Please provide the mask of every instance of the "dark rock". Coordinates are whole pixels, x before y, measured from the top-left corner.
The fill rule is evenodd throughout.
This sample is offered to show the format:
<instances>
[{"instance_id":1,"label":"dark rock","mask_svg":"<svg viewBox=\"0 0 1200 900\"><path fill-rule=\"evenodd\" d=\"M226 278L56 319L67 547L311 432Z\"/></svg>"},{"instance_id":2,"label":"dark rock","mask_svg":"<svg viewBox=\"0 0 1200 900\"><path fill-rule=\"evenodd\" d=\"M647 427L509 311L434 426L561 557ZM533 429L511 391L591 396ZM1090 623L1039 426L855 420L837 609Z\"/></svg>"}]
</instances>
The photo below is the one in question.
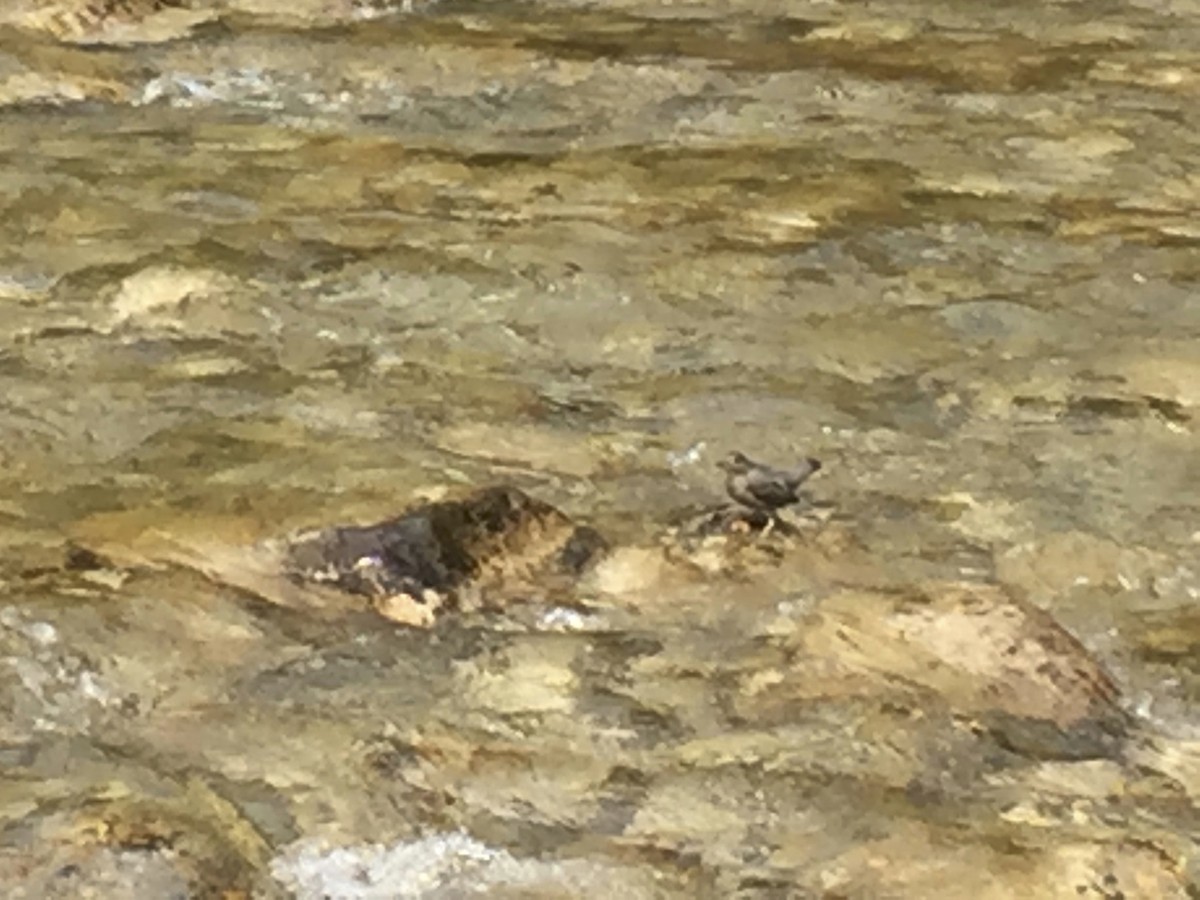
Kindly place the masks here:
<instances>
[{"instance_id":1,"label":"dark rock","mask_svg":"<svg viewBox=\"0 0 1200 900\"><path fill-rule=\"evenodd\" d=\"M982 718L999 745L1016 754L1032 759L1071 761L1098 759L1121 760L1131 720L1115 707L1064 726L1051 720L1017 716L1001 711L990 713Z\"/></svg>"},{"instance_id":2,"label":"dark rock","mask_svg":"<svg viewBox=\"0 0 1200 900\"><path fill-rule=\"evenodd\" d=\"M69 571L95 571L110 567L111 563L95 552L85 547L70 542L65 549L63 568Z\"/></svg>"},{"instance_id":3,"label":"dark rock","mask_svg":"<svg viewBox=\"0 0 1200 900\"><path fill-rule=\"evenodd\" d=\"M382 613L403 622L413 615L420 621L444 608L469 608L488 605L526 593L550 590L556 582L576 577L606 549L604 539L592 528L580 527L555 508L507 485L480 490L462 499L423 504L395 518L367 526L340 526L300 535L290 542L284 562L285 574L295 583L317 584L371 599Z\"/></svg>"}]
</instances>

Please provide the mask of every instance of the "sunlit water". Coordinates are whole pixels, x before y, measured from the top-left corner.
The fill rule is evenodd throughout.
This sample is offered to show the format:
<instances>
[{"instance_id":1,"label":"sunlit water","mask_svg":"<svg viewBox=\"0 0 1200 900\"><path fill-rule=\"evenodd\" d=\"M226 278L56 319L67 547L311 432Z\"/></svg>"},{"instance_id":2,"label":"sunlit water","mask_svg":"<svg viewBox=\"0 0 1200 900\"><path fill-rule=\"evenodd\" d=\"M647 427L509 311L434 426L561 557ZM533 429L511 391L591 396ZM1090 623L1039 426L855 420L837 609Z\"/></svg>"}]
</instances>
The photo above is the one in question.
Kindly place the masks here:
<instances>
[{"instance_id":1,"label":"sunlit water","mask_svg":"<svg viewBox=\"0 0 1200 900\"><path fill-rule=\"evenodd\" d=\"M0 616L4 836L33 896L74 896L81 879L118 897L222 889L321 896L920 897L1193 897L1200 786L1200 493L1200 291L1200 4L1174 3L962 5L818 3L412 4L239 0L217 9L61 2L11 4L0 37L0 532L6 598ZM513 482L633 550L584 586L578 604L404 630L369 615L328 618L278 609L182 567L60 571L68 540L144 549L144 537L238 547L301 527L386 516L421 498L498 481ZM1118 746L1069 730L1051 739L989 720L990 699L884 660L886 688L815 661L838 633L824 621L871 626L886 597L924 594L954 580L990 587L1049 612L1113 678L1132 725ZM825 462L811 493L832 514L790 550L674 568L658 553L673 524L723 498L716 460L735 448L780 464L810 454ZM149 853L167 843L183 863Z\"/></svg>"}]
</instances>

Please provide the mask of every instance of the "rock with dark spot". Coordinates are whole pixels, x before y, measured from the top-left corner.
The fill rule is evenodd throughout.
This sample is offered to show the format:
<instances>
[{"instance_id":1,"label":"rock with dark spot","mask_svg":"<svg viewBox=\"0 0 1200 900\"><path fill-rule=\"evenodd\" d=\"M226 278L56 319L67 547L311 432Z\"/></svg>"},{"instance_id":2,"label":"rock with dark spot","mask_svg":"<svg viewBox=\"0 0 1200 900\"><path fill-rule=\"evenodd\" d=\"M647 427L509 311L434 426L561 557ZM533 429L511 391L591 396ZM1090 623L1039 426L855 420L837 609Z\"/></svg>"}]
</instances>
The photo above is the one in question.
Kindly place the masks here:
<instances>
[{"instance_id":1,"label":"rock with dark spot","mask_svg":"<svg viewBox=\"0 0 1200 900\"><path fill-rule=\"evenodd\" d=\"M68 549L67 566L87 568L97 563L137 568L183 567L197 571L217 583L283 606L329 615L349 614L368 608L402 624L430 626L446 611L501 607L524 599L565 597L577 579L606 549L605 540L592 528L579 526L556 508L508 485L477 490L460 498L420 504L391 519L368 525L340 525L262 540L258 528L239 518L210 520L192 517L180 528L147 527L139 516L101 515L80 529L80 549Z\"/></svg>"},{"instance_id":2,"label":"rock with dark spot","mask_svg":"<svg viewBox=\"0 0 1200 900\"><path fill-rule=\"evenodd\" d=\"M1118 759L1124 751L1129 722L1122 709L1117 685L1086 647L1043 610L995 586L963 582L929 582L918 592L845 591L821 600L820 612L807 618L795 638L808 675L812 670L866 673L888 685L929 690L945 699L960 714L969 717L1009 750L1031 758L1061 760Z\"/></svg>"},{"instance_id":3,"label":"rock with dark spot","mask_svg":"<svg viewBox=\"0 0 1200 900\"><path fill-rule=\"evenodd\" d=\"M556 508L507 485L480 490L462 499L422 504L395 518L367 526L340 526L300 535L289 542L283 566L286 576L295 583L320 585L369 599L378 610L393 619L422 623L438 610L492 605L523 594L544 592L580 574L604 550L605 542L594 529L577 526Z\"/></svg>"}]
</instances>

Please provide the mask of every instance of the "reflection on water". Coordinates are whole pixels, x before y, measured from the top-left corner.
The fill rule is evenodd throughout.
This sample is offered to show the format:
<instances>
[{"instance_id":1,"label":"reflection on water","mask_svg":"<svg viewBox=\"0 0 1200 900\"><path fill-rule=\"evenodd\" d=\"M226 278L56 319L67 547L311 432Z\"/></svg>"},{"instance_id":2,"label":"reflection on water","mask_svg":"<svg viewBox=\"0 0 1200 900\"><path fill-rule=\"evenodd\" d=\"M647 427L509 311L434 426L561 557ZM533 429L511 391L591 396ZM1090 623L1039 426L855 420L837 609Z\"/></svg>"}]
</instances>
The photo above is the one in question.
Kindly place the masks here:
<instances>
[{"instance_id":1,"label":"reflection on water","mask_svg":"<svg viewBox=\"0 0 1200 900\"><path fill-rule=\"evenodd\" d=\"M1187 897L1197 892L1200 484L1197 253L1197 4L979 6L737 3L615 4L19 0L0 13L0 386L0 492L4 878L31 896L297 896L932 897ZM415 503L505 481L601 530L614 549L567 597L442 618L429 630L402 628L364 609L289 609L268 547L296 529L379 520ZM824 462L797 534L701 536L687 525L723 497L715 461L736 448L781 465L811 454Z\"/></svg>"}]
</instances>

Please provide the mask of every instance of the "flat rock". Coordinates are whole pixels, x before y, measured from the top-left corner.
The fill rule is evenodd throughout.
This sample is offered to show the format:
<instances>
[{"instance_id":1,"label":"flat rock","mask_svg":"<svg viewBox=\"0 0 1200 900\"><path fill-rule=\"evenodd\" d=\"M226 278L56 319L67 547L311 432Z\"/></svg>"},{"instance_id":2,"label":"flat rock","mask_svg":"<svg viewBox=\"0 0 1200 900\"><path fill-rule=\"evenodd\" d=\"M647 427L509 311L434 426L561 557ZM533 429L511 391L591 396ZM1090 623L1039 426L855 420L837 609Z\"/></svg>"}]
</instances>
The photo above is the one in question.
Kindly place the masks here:
<instances>
[{"instance_id":1,"label":"flat rock","mask_svg":"<svg viewBox=\"0 0 1200 900\"><path fill-rule=\"evenodd\" d=\"M1038 758L1106 758L1119 749L1126 722L1115 683L1085 647L1044 611L991 585L950 582L927 584L919 594L904 595L858 590L843 591L827 598L792 639L801 664L785 679L828 694L877 690L883 684L940 695L958 713L970 717L1016 752Z\"/></svg>"},{"instance_id":2,"label":"flat rock","mask_svg":"<svg viewBox=\"0 0 1200 900\"><path fill-rule=\"evenodd\" d=\"M232 523L194 523L186 533L106 521L94 522L81 536L81 544L121 565L182 566L196 570L213 580L281 605L333 613L372 609L395 622L430 627L442 612L501 608L507 603L564 590L601 555L606 545L596 530L578 525L554 507L509 485L480 489L462 497L420 504L393 518L370 524L337 525L264 540L238 542ZM221 541L212 535L234 535Z\"/></svg>"}]
</instances>

